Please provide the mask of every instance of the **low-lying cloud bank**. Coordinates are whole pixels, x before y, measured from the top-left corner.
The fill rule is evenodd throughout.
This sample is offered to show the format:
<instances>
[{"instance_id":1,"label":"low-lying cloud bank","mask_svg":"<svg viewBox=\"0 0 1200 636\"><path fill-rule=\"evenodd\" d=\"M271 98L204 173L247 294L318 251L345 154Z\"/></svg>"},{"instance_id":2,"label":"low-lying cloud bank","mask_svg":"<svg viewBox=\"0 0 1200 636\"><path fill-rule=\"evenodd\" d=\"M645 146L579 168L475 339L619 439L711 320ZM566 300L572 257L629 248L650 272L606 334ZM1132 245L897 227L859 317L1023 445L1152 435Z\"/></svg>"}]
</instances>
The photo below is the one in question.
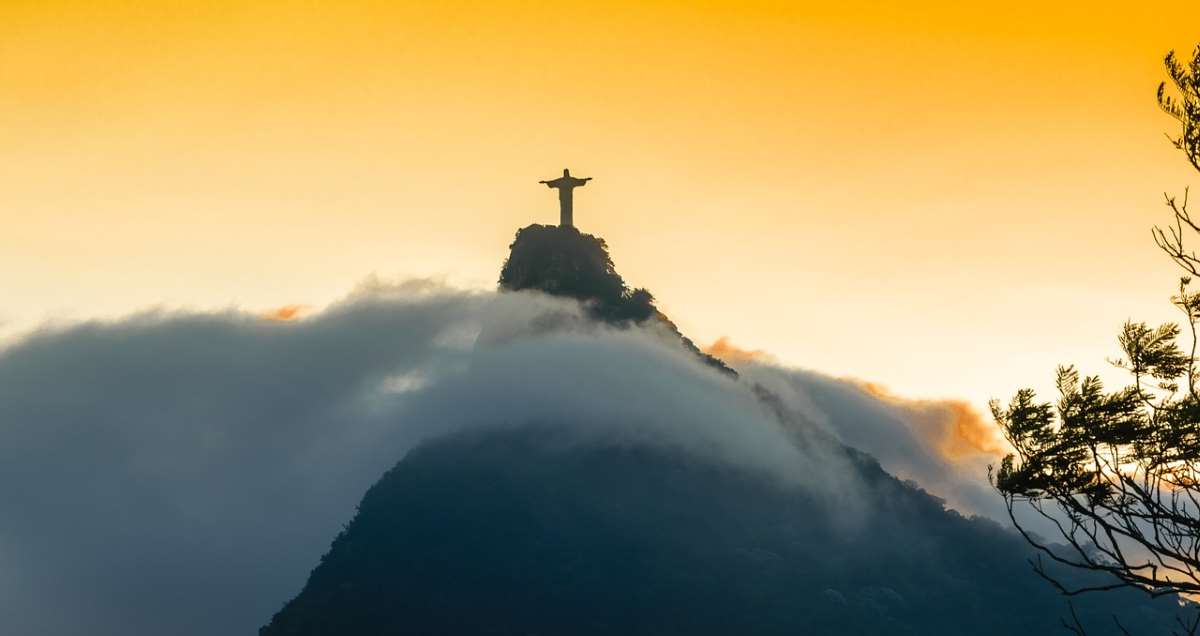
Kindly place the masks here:
<instances>
[{"instance_id":1,"label":"low-lying cloud bank","mask_svg":"<svg viewBox=\"0 0 1200 636\"><path fill-rule=\"evenodd\" d=\"M539 424L570 428L580 443L655 444L769 475L821 495L852 501L857 478L829 448L824 431L879 457L883 465L972 512L997 509L972 463L952 461L930 447L931 411L872 395L861 386L764 364L750 364L737 382L703 365L668 337L651 329L615 331L587 323L576 305L538 295L469 293L417 282L393 286L371 284L324 312L281 315L150 313L115 322L86 324L34 333L0 351L0 614L13 634L248 633L264 622L299 586L369 485L422 439L471 428ZM754 394L755 382L778 395L795 417L782 422Z\"/></svg>"},{"instance_id":2,"label":"low-lying cloud bank","mask_svg":"<svg viewBox=\"0 0 1200 636\"><path fill-rule=\"evenodd\" d=\"M966 402L951 400L914 400L894 396L877 386L853 380L833 378L811 371L784 368L761 363L751 363L738 368L744 379L762 385L791 405L794 411L802 414L805 423L830 432L845 444L872 455L888 471L899 478L911 481L947 502L949 506L967 514L979 514L998 520L1007 519L1002 501L987 482L987 468L1006 452L1002 441L987 422Z\"/></svg>"},{"instance_id":3,"label":"low-lying cloud bank","mask_svg":"<svg viewBox=\"0 0 1200 636\"><path fill-rule=\"evenodd\" d=\"M1007 514L1000 499L986 481L988 466L1010 451L995 426L964 400L911 399L896 395L879 385L855 379L835 378L812 371L782 367L768 351L741 349L723 337L704 349L737 369L745 381L763 386L786 402L802 423L830 432L842 442L875 457L892 475L915 482L922 488L946 500L950 506L962 512L1004 519Z\"/></svg>"}]
</instances>

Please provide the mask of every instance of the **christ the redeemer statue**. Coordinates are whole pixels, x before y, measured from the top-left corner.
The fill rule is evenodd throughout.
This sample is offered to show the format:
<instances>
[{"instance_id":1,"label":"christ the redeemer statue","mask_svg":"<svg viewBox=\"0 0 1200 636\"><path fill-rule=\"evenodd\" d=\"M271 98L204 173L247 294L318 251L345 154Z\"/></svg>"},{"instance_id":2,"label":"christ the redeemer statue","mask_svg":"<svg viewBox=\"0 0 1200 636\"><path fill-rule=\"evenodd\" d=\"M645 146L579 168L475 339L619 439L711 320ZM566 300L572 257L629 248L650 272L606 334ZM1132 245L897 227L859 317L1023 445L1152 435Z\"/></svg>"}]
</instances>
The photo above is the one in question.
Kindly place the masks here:
<instances>
[{"instance_id":1,"label":"christ the redeemer statue","mask_svg":"<svg viewBox=\"0 0 1200 636\"><path fill-rule=\"evenodd\" d=\"M546 185L550 188L555 188L559 190L560 212L560 226L573 226L573 201L572 192L574 188L585 185L592 178L578 178L571 176L568 169L564 169L562 177L552 180L538 182Z\"/></svg>"}]
</instances>

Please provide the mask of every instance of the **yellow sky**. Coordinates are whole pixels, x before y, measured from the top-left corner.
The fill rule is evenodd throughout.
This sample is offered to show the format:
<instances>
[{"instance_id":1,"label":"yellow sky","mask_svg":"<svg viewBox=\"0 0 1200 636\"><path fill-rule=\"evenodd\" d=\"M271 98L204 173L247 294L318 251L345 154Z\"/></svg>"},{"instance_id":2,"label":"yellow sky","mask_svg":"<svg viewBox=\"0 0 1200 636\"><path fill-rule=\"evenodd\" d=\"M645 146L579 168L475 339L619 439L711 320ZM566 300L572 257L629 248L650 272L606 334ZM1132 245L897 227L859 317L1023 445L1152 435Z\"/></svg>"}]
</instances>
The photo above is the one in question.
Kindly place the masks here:
<instances>
[{"instance_id":1,"label":"yellow sky","mask_svg":"<svg viewBox=\"0 0 1200 636\"><path fill-rule=\"evenodd\" d=\"M790 364L861 377L910 395L963 397L977 404L1031 382L1047 387L1054 364L1071 360L1096 369L1115 351L1115 330L1126 317L1166 318L1175 272L1151 244L1148 227L1165 219L1160 193L1200 183L1162 137L1172 123L1152 103L1164 53L1200 42L1200 5L1190 2L959 3L649 2L123 2L5 2L0 9L0 317L11 334L42 320L119 314L152 305L262 309L291 303L318 306L342 295L364 276L440 275L464 285L492 286L514 230L527 223L556 221L556 199L537 183L566 167L595 180L576 195L576 224L607 239L620 272L633 284L650 287L671 317L700 343L727 336L740 346L770 350Z\"/></svg>"}]
</instances>

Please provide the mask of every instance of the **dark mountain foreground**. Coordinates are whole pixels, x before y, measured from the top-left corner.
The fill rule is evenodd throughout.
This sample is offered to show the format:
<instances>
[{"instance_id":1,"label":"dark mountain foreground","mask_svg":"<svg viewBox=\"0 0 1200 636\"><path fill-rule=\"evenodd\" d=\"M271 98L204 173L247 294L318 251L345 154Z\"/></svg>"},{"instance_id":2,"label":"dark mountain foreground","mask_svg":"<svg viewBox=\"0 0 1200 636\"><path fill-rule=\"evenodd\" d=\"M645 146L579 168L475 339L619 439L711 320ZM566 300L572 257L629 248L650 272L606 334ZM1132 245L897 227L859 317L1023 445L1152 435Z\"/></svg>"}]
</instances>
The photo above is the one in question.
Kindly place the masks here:
<instances>
[{"instance_id":1,"label":"dark mountain foreground","mask_svg":"<svg viewBox=\"0 0 1200 636\"><path fill-rule=\"evenodd\" d=\"M428 442L407 455L364 495L357 515L336 538L298 596L286 604L260 632L264 636L415 634L500 634L523 635L935 634L1024 635L1064 633L1061 620L1070 615L1066 600L1030 570L1028 545L1014 533L988 520L966 518L944 507L942 501L885 473L871 457L833 443L829 452L845 454L862 491L844 500L809 493L838 491L831 482L809 490L663 446L570 437L570 423L543 422L535 426L512 422L488 432L459 433ZM581 300L593 318L618 326L656 320L678 335L681 344L735 379L732 370L699 352L655 307L649 291L629 289L615 270L602 240L571 228L534 226L519 231L499 281L503 290L533 289ZM1127 590L1075 598L1076 612L1092 635L1119 633L1113 615L1133 634L1169 634L1179 607L1177 601ZM773 396L758 387L757 394L770 405ZM1063 574L1061 579L1082 583L1078 575Z\"/></svg>"},{"instance_id":2,"label":"dark mountain foreground","mask_svg":"<svg viewBox=\"0 0 1200 636\"><path fill-rule=\"evenodd\" d=\"M660 449L568 445L543 428L446 438L413 451L366 493L357 515L316 567L303 591L260 632L265 636L355 634L1044 634L1061 632L1060 619L1068 613L1064 599L1030 571L1024 541L995 524L945 511L940 501L889 476L867 457L854 459L871 488L867 517L844 525L826 503L767 479L701 463ZM1111 613L1135 634L1168 634L1176 602L1127 591L1080 597L1074 603L1091 634L1116 633Z\"/></svg>"}]
</instances>

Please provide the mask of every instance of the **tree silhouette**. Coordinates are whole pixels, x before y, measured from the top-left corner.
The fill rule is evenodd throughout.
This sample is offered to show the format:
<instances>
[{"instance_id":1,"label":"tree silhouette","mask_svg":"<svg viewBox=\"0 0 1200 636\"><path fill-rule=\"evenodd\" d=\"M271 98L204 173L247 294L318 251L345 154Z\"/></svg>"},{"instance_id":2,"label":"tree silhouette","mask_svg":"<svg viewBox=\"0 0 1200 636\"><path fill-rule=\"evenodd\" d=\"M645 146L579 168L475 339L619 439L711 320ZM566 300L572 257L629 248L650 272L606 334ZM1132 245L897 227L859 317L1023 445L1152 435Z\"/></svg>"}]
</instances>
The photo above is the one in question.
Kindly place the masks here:
<instances>
[{"instance_id":1,"label":"tree silhouette","mask_svg":"<svg viewBox=\"0 0 1200 636\"><path fill-rule=\"evenodd\" d=\"M1040 403L1031 389L1020 390L1006 406L993 400L990 410L1016 452L1005 457L992 476L1020 533L1038 550L1033 569L1066 595L1133 586L1153 595L1200 592L1200 395L1197 388L1197 324L1200 320L1200 293L1191 291L1192 276L1200 275L1200 257L1184 243L1187 234L1200 232L1200 226L1189 214L1187 192L1181 197L1165 196L1174 218L1171 226L1152 229L1156 244L1189 274L1180 280L1177 294L1170 300L1184 315L1183 327L1173 323L1153 327L1141 322L1126 322L1117 338L1124 356L1111 362L1131 375L1130 386L1107 392L1097 376L1082 377L1073 366L1060 366L1057 372L1058 403ZM1157 99L1161 108L1181 124L1180 134L1170 140L1200 172L1200 45L1186 66L1171 51L1164 62L1176 95L1171 95L1166 81L1159 86ZM1109 574L1106 581L1084 586L1070 586L1047 568L1048 562ZM1018 503L1054 529L1065 545L1054 545L1029 531L1014 512ZM1200 627L1200 617L1178 624L1179 633L1195 634ZM1083 633L1077 621L1066 628Z\"/></svg>"}]
</instances>

